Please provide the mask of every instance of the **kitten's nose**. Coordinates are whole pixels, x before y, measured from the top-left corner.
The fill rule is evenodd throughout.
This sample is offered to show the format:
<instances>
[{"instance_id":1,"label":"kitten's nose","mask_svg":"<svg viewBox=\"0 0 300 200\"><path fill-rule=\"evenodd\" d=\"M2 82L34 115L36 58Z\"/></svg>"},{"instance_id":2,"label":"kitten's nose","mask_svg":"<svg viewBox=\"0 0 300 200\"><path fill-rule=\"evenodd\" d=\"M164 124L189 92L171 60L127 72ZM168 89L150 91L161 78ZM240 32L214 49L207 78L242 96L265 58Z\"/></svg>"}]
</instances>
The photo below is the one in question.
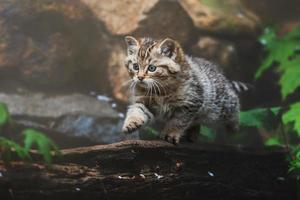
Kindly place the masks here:
<instances>
[{"instance_id":1,"label":"kitten's nose","mask_svg":"<svg viewBox=\"0 0 300 200\"><path fill-rule=\"evenodd\" d=\"M141 82L142 80L143 82L144 76L138 76L138 78Z\"/></svg>"}]
</instances>

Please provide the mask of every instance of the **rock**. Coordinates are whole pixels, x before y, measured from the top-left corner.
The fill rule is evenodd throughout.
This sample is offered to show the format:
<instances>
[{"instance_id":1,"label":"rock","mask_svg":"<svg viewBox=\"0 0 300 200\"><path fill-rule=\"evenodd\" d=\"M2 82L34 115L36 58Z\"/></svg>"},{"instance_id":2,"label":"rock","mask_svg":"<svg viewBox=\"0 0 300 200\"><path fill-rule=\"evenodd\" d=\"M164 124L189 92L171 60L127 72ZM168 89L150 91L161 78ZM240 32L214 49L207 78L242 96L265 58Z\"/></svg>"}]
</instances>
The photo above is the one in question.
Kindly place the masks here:
<instances>
[{"instance_id":1,"label":"rock","mask_svg":"<svg viewBox=\"0 0 300 200\"><path fill-rule=\"evenodd\" d=\"M289 0L288 2L285 0L278 0L274 1L270 0L241 0L242 3L252 12L259 16L263 23L263 24L268 25L275 25L276 23L276 27L280 29L281 26L283 26L287 23L289 23L299 21L300 5L300 1L296 0Z\"/></svg>"},{"instance_id":2,"label":"rock","mask_svg":"<svg viewBox=\"0 0 300 200\"><path fill-rule=\"evenodd\" d=\"M0 1L0 21L1 25L0 32L0 67L1 73L10 72L15 78L32 87L42 87L59 89L62 85L65 90L68 87L88 87L92 85L101 85L101 80L100 75L104 70L100 67L105 66L107 54L108 34L103 23L97 20L90 11L90 9L78 0L70 0L62 1L58 0L42 1L38 1L26 0L22 1L12 0L12 1Z\"/></svg>"},{"instance_id":3,"label":"rock","mask_svg":"<svg viewBox=\"0 0 300 200\"><path fill-rule=\"evenodd\" d=\"M191 19L185 11L180 5L178 1L152 0L115 1L105 0L80 0L83 2L90 8L96 17L104 23L109 32L113 35L118 35L122 36L126 35L143 36L148 36L160 38L169 36L175 38L185 44L190 39L193 34L193 24Z\"/></svg>"},{"instance_id":4,"label":"rock","mask_svg":"<svg viewBox=\"0 0 300 200\"><path fill-rule=\"evenodd\" d=\"M81 91L94 90L105 92L110 90L109 86L113 85L113 92L117 99L127 99L120 92L119 79L112 84L108 84L107 70L114 72L114 66L119 65L117 69L123 68L123 56L121 52L123 48L125 54L125 47L123 39L124 35L130 34L136 36L148 36L160 38L170 36L180 41L183 45L187 44L194 34L194 27L191 19L185 11L177 1L151 0L146 0L130 2L126 1L90 0L70 0L62 1L58 0L40 1L27 0L21 1L0 1L0 38L0 60L1 90L11 76L22 85L40 91L50 90L61 91ZM125 74L123 69L116 77L117 79ZM114 47L116 43L119 47Z\"/></svg>"},{"instance_id":5,"label":"rock","mask_svg":"<svg viewBox=\"0 0 300 200\"><path fill-rule=\"evenodd\" d=\"M129 77L128 72L124 64L125 56L126 58L126 53L124 41L120 41L118 45L118 43L112 46L112 50L108 58L107 70L109 83L112 89L112 93L114 97L118 100L123 102L127 102L128 101L129 91L129 81L128 83Z\"/></svg>"},{"instance_id":6,"label":"rock","mask_svg":"<svg viewBox=\"0 0 300 200\"><path fill-rule=\"evenodd\" d=\"M0 93L0 101L7 104L12 115L19 116L23 116L45 118L58 118L65 115L69 115L73 114L82 113L99 117L117 118L118 116L117 112L111 108L109 104L106 102L97 101L97 99L85 95L79 94L75 94L51 97L40 93L34 94L10 94Z\"/></svg>"},{"instance_id":7,"label":"rock","mask_svg":"<svg viewBox=\"0 0 300 200\"><path fill-rule=\"evenodd\" d=\"M18 94L14 94L0 93L0 102L6 103L12 116L16 123L25 127L33 127L49 134L50 137L54 137L56 142L58 142L62 147L66 147L64 143L59 143L62 141L79 138L83 138L85 145L98 143L110 143L120 141L129 138L138 138L137 134L134 134L128 137L120 132L124 117L111 107L111 103L109 99L99 101L97 98L81 94L75 94L54 96L50 96L40 93ZM80 145L77 141L75 145L80 146ZM68 147L72 147L70 143L69 141Z\"/></svg>"},{"instance_id":8,"label":"rock","mask_svg":"<svg viewBox=\"0 0 300 200\"><path fill-rule=\"evenodd\" d=\"M214 37L209 36L205 36L201 37L201 35L197 43L191 47L191 50L192 54L196 56L205 58L213 62L217 63L226 71L230 70L236 66L238 61L237 50L234 43Z\"/></svg>"},{"instance_id":9,"label":"rock","mask_svg":"<svg viewBox=\"0 0 300 200\"><path fill-rule=\"evenodd\" d=\"M148 12L156 5L159 0L135 0L127 1L129 0L122 1L100 0L80 0L89 7L94 14L99 20L103 21L107 28L112 34L119 35L123 35L130 34L135 31L138 27L140 22L147 17Z\"/></svg>"},{"instance_id":10,"label":"rock","mask_svg":"<svg viewBox=\"0 0 300 200\"><path fill-rule=\"evenodd\" d=\"M191 17L195 26L201 30L216 34L216 33L226 35L237 36L256 36L260 32L260 28L261 24L259 17L245 7L240 0L227 0L229 1L215 0L208 1L206 0L183 0L179 1L182 6Z\"/></svg>"}]
</instances>

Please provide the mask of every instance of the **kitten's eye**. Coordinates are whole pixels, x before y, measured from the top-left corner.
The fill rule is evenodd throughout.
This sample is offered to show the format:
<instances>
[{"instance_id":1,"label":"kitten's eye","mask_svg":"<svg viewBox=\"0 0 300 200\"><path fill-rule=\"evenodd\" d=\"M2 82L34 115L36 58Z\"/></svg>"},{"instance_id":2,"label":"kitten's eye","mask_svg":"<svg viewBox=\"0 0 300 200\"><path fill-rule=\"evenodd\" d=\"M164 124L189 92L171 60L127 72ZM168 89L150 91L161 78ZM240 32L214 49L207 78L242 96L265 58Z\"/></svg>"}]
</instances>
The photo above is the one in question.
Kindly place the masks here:
<instances>
[{"instance_id":1,"label":"kitten's eye","mask_svg":"<svg viewBox=\"0 0 300 200\"><path fill-rule=\"evenodd\" d=\"M153 72L155 71L157 67L153 65L149 65L148 67L148 71Z\"/></svg>"},{"instance_id":2,"label":"kitten's eye","mask_svg":"<svg viewBox=\"0 0 300 200\"><path fill-rule=\"evenodd\" d=\"M139 69L139 67L137 63L134 63L133 65L133 69L136 71L140 70Z\"/></svg>"}]
</instances>

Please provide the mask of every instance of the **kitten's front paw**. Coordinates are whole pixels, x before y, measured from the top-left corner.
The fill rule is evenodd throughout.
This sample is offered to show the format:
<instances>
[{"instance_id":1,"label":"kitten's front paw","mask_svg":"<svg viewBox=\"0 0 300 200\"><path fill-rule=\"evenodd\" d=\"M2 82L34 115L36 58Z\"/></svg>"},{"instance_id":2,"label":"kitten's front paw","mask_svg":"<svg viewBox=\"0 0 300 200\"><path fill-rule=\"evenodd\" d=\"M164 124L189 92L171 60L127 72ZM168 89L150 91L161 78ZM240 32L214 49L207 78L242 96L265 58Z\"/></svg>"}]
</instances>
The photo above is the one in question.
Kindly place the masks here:
<instances>
[{"instance_id":1,"label":"kitten's front paw","mask_svg":"<svg viewBox=\"0 0 300 200\"><path fill-rule=\"evenodd\" d=\"M179 144L181 138L181 134L177 132L173 132L169 133L163 134L162 133L161 138L169 142L170 143L172 143L176 145Z\"/></svg>"},{"instance_id":2,"label":"kitten's front paw","mask_svg":"<svg viewBox=\"0 0 300 200\"><path fill-rule=\"evenodd\" d=\"M133 132L142 126L145 122L143 119L136 117L129 117L131 118L126 118L122 129L122 132L127 133L131 133Z\"/></svg>"}]
</instances>

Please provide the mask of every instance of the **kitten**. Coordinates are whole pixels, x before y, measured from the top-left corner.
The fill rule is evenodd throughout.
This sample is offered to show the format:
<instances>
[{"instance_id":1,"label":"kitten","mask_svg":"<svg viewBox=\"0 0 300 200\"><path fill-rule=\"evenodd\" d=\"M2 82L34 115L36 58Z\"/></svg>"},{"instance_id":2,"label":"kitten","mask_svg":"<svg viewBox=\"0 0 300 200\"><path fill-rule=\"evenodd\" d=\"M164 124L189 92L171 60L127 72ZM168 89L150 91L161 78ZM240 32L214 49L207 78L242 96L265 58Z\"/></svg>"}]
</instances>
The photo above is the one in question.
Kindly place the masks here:
<instances>
[{"instance_id":1,"label":"kitten","mask_svg":"<svg viewBox=\"0 0 300 200\"><path fill-rule=\"evenodd\" d=\"M125 64L131 77L132 105L129 106L122 130L124 133L130 133L145 125L154 119L163 118L166 122L161 132L161 137L170 142L175 144L179 143L181 137L192 127L196 124L212 125L219 124L223 125L231 131L237 132L239 125L239 111L240 107L239 100L237 93L248 88L245 84L238 82L232 82L226 79L224 75L218 70L217 66L201 58L195 58L185 55L179 43L172 39L168 38L161 40L156 40L149 38L136 39L130 36L126 36L125 40L127 44L127 56L125 60Z\"/></svg>"}]
</instances>

